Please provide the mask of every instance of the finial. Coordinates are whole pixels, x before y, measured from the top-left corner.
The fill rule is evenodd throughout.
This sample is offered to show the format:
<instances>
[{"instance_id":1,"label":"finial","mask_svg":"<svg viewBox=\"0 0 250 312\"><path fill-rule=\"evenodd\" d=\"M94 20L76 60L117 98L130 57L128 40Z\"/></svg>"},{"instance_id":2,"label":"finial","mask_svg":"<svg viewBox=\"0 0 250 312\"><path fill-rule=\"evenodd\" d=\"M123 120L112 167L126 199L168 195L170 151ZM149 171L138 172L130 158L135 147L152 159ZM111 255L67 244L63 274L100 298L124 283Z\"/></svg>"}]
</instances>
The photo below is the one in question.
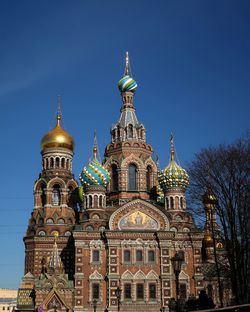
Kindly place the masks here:
<instances>
[{"instance_id":1,"label":"finial","mask_svg":"<svg viewBox=\"0 0 250 312\"><path fill-rule=\"evenodd\" d=\"M125 63L125 67L124 76L127 75L129 75L129 54L127 50L126 52Z\"/></svg>"},{"instance_id":2,"label":"finial","mask_svg":"<svg viewBox=\"0 0 250 312\"><path fill-rule=\"evenodd\" d=\"M96 128L94 131L94 140L93 155L94 159L98 158L97 157L97 145L96 132Z\"/></svg>"},{"instance_id":3,"label":"finial","mask_svg":"<svg viewBox=\"0 0 250 312\"><path fill-rule=\"evenodd\" d=\"M174 145L174 138L173 133L171 133L170 138L170 147L171 161L175 160L174 159L175 152Z\"/></svg>"},{"instance_id":4,"label":"finial","mask_svg":"<svg viewBox=\"0 0 250 312\"><path fill-rule=\"evenodd\" d=\"M57 125L60 126L61 114L61 99L60 95L58 95L57 104L58 104L57 115Z\"/></svg>"},{"instance_id":5,"label":"finial","mask_svg":"<svg viewBox=\"0 0 250 312\"><path fill-rule=\"evenodd\" d=\"M54 235L54 241L56 244L56 241L59 235L58 232L55 232Z\"/></svg>"}]
</instances>

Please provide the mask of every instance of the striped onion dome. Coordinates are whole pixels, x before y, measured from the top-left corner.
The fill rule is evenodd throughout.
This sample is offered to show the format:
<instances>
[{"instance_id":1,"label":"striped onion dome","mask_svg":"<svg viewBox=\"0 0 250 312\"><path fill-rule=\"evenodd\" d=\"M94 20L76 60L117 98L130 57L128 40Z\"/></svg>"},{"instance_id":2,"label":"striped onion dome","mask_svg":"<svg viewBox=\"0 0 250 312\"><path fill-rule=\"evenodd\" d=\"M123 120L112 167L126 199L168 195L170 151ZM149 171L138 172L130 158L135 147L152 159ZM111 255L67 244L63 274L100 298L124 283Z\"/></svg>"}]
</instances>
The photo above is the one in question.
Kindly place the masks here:
<instances>
[{"instance_id":1,"label":"striped onion dome","mask_svg":"<svg viewBox=\"0 0 250 312\"><path fill-rule=\"evenodd\" d=\"M126 91L134 92L136 90L137 86L137 84L135 80L128 75L126 75L121 79L120 79L118 83L118 87L121 92L128 92Z\"/></svg>"},{"instance_id":2,"label":"striped onion dome","mask_svg":"<svg viewBox=\"0 0 250 312\"><path fill-rule=\"evenodd\" d=\"M110 175L107 169L105 169L97 159L97 149L96 138L95 136L95 140L93 152L93 158L88 164L86 167L84 167L80 175L80 179L82 186L86 187L87 186L101 186L106 187L109 182L110 178Z\"/></svg>"},{"instance_id":3,"label":"striped onion dome","mask_svg":"<svg viewBox=\"0 0 250 312\"><path fill-rule=\"evenodd\" d=\"M159 177L159 183L161 187L164 191L175 188L186 190L187 187L189 183L189 177L185 169L184 169L175 162L174 155L175 153L173 143L173 137L171 137L171 159L169 164L165 169L160 172Z\"/></svg>"}]
</instances>

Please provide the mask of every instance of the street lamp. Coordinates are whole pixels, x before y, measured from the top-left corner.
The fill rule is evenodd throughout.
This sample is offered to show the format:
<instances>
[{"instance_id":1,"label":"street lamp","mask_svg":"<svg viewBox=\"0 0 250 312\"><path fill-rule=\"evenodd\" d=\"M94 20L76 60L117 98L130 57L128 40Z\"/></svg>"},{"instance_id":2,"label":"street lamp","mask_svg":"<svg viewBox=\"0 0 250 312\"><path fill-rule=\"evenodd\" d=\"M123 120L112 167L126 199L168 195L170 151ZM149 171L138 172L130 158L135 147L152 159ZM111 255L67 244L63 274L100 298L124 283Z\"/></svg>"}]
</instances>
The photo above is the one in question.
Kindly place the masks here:
<instances>
[{"instance_id":1,"label":"street lamp","mask_svg":"<svg viewBox=\"0 0 250 312\"><path fill-rule=\"evenodd\" d=\"M177 312L181 311L180 310L179 293L179 276L181 269L182 263L184 260L184 254L179 252L179 253L177 252L174 257L171 258L172 263L174 271L176 283L176 294L177 308Z\"/></svg>"},{"instance_id":2,"label":"street lamp","mask_svg":"<svg viewBox=\"0 0 250 312\"><path fill-rule=\"evenodd\" d=\"M122 291L119 286L118 286L116 290L115 289L115 294L117 298L118 306L118 310L117 308L118 312L120 311L120 305L121 293Z\"/></svg>"},{"instance_id":3,"label":"street lamp","mask_svg":"<svg viewBox=\"0 0 250 312\"><path fill-rule=\"evenodd\" d=\"M94 312L96 312L97 308L97 300L95 299L94 298L93 303Z\"/></svg>"}]
</instances>

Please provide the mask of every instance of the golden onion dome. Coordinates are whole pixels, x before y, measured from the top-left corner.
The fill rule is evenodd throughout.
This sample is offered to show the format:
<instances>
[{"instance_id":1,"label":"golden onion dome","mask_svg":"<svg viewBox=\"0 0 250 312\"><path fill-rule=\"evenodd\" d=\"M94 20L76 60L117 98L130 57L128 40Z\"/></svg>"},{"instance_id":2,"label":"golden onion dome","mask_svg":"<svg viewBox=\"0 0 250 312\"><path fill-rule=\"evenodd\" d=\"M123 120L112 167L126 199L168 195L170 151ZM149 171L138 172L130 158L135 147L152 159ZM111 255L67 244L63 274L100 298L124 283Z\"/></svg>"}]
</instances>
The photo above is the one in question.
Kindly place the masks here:
<instances>
[{"instance_id":1,"label":"golden onion dome","mask_svg":"<svg viewBox=\"0 0 250 312\"><path fill-rule=\"evenodd\" d=\"M210 233L206 233L204 236L203 241L205 247L213 247L213 239Z\"/></svg>"},{"instance_id":2,"label":"golden onion dome","mask_svg":"<svg viewBox=\"0 0 250 312\"><path fill-rule=\"evenodd\" d=\"M74 149L74 140L71 135L62 128L60 123L61 119L61 117L59 113L57 116L57 124L55 128L46 134L44 136L41 141L41 149L42 151L46 149L47 148L55 148L60 147L70 149L72 152Z\"/></svg>"},{"instance_id":3,"label":"golden onion dome","mask_svg":"<svg viewBox=\"0 0 250 312\"><path fill-rule=\"evenodd\" d=\"M203 202L204 205L208 204L212 205L216 205L218 201L216 196L213 192L210 187L209 187L207 191L205 193L202 198Z\"/></svg>"}]
</instances>

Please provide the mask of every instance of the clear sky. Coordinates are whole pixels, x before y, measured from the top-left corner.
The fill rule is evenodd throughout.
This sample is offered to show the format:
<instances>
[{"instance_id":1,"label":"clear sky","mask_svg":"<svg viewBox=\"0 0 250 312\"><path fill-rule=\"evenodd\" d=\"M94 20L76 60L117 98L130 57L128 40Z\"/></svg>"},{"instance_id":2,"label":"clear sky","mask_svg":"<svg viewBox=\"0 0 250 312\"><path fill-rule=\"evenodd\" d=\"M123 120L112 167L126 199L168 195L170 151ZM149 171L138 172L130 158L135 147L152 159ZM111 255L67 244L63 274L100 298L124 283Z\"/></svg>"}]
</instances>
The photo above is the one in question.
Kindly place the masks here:
<instances>
[{"instance_id":1,"label":"clear sky","mask_svg":"<svg viewBox=\"0 0 250 312\"><path fill-rule=\"evenodd\" d=\"M235 140L249 127L250 107L250 1L176 0L129 0L125 1L113 0L1 0L0 5L0 129L1 153L0 224L0 287L17 288L23 274L24 247L22 241L33 206L33 184L41 169L40 138L54 126L57 103L57 94L61 95L64 128L75 138L74 172L77 177L91 155L94 128L96 128L101 157L106 144L110 142L109 128L118 119L121 100L116 84L123 74L125 51L129 51L133 77L139 85L134 99L138 118L145 124L147 131L147 141L153 145L155 153L159 155L161 167L165 167L169 159L169 132L174 133L177 152L180 163L184 166L201 148Z\"/></svg>"}]
</instances>

